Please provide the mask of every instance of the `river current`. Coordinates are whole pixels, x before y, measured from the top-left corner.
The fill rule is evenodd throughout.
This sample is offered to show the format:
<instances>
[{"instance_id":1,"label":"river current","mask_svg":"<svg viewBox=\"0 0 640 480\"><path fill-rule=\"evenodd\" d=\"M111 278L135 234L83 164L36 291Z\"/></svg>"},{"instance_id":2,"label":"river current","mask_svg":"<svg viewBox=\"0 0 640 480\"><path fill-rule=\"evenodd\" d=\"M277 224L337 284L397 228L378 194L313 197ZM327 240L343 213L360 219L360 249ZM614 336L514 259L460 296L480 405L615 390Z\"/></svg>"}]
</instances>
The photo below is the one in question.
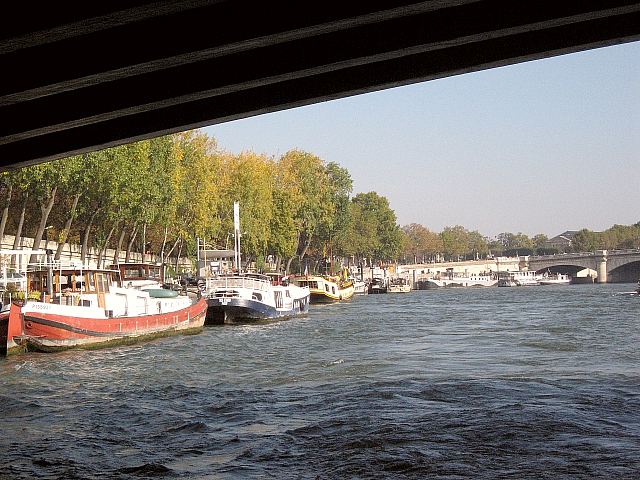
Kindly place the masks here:
<instances>
[{"instance_id":1,"label":"river current","mask_svg":"<svg viewBox=\"0 0 640 480\"><path fill-rule=\"evenodd\" d=\"M635 288L632 284L474 289L452 289L357 297L337 305L313 305L307 317L262 324L207 327L200 335L172 337L135 345L92 351L71 351L53 354L27 354L0 359L0 479L258 478L363 479L373 478L500 479L640 479L640 297L621 294Z\"/></svg>"}]
</instances>

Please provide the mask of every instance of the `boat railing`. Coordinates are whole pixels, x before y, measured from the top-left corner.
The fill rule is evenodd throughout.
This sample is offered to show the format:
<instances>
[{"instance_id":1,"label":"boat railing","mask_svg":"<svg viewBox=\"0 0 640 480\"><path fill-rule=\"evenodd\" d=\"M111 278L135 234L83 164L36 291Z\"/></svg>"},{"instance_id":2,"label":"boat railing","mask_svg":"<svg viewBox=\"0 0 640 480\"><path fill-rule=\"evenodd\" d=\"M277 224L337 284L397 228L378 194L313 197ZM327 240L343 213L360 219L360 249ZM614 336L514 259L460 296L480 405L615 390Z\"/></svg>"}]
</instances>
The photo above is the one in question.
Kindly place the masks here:
<instances>
[{"instance_id":1,"label":"boat railing","mask_svg":"<svg viewBox=\"0 0 640 480\"><path fill-rule=\"evenodd\" d=\"M228 277L223 277L211 278L207 280L207 290L210 290L222 288L242 288L267 291L271 287L271 283L269 280L251 277L241 276L232 276Z\"/></svg>"}]
</instances>

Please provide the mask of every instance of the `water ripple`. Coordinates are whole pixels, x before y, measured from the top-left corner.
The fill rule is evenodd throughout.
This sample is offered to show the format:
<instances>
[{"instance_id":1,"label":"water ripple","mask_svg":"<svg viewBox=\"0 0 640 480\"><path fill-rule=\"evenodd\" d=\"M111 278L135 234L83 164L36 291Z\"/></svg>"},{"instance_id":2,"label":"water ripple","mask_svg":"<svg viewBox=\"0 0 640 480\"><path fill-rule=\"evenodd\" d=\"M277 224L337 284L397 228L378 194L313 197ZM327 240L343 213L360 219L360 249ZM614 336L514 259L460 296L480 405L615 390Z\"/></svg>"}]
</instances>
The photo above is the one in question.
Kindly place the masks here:
<instances>
[{"instance_id":1,"label":"water ripple","mask_svg":"<svg viewBox=\"0 0 640 480\"><path fill-rule=\"evenodd\" d=\"M281 322L208 328L202 335L161 339L150 343L95 351L13 357L0 361L0 373L4 381L0 389L0 478L90 479L169 478L311 478L558 479L635 479L640 469L640 303L637 298L615 294L629 286L599 285L551 288L428 291L354 298L352 302L313 309L308 317Z\"/></svg>"}]
</instances>

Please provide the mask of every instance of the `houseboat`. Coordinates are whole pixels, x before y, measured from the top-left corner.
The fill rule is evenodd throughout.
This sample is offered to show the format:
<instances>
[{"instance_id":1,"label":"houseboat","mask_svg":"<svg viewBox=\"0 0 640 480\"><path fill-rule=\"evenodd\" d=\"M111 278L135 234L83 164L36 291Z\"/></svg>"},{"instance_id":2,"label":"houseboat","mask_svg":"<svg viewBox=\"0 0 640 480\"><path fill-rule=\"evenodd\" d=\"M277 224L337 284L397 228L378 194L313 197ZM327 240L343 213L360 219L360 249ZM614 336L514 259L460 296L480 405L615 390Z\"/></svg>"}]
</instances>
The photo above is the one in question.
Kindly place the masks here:
<instances>
[{"instance_id":1,"label":"houseboat","mask_svg":"<svg viewBox=\"0 0 640 480\"><path fill-rule=\"evenodd\" d=\"M226 274L206 279L204 289L208 307L206 323L211 324L232 323L250 321L288 318L308 314L310 299L310 289L291 284L280 275L265 275L254 273L244 273L242 274Z\"/></svg>"},{"instance_id":2,"label":"houseboat","mask_svg":"<svg viewBox=\"0 0 640 480\"><path fill-rule=\"evenodd\" d=\"M407 293L411 291L411 286L409 282L406 278L398 277L391 280L389 284L387 289L387 293Z\"/></svg>"},{"instance_id":3,"label":"houseboat","mask_svg":"<svg viewBox=\"0 0 640 480\"><path fill-rule=\"evenodd\" d=\"M143 290L123 286L119 270L86 268L79 266L52 265L27 271L27 299L11 304L8 315L7 352L23 350L54 351L75 348L93 348L127 343L180 333L197 333L203 328L207 305L204 299L179 295L175 292L158 294L152 289Z\"/></svg>"},{"instance_id":4,"label":"houseboat","mask_svg":"<svg viewBox=\"0 0 640 480\"><path fill-rule=\"evenodd\" d=\"M354 286L352 281L348 279L344 279L338 276L308 275L290 277L290 282L298 286L309 289L311 303L332 303L350 299L354 295L355 291Z\"/></svg>"}]
</instances>

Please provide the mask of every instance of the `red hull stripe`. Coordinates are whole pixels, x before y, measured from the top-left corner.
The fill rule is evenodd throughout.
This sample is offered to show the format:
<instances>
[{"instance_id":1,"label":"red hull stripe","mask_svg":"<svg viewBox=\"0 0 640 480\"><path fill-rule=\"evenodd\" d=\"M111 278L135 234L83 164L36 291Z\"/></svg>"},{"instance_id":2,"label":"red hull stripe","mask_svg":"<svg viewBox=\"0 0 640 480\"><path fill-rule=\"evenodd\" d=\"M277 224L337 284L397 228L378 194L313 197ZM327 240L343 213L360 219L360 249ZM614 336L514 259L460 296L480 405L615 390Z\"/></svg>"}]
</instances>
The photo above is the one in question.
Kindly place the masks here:
<instances>
[{"instance_id":1,"label":"red hull stripe","mask_svg":"<svg viewBox=\"0 0 640 480\"><path fill-rule=\"evenodd\" d=\"M182 310L165 314L103 319L88 318L73 322L76 326L69 324L64 316L49 314L29 312L24 314L26 335L33 334L40 336L67 338L77 338L74 334L89 337L126 337L140 334L144 332L157 332L171 329L184 322L197 323L207 308L207 302L202 298L195 304ZM82 323L85 319L88 328L82 328ZM65 331L72 333L71 337L67 334L61 333ZM101 327L106 329L100 330L94 327ZM117 321L118 329L114 329ZM39 329L36 325L43 327Z\"/></svg>"},{"instance_id":2,"label":"red hull stripe","mask_svg":"<svg viewBox=\"0 0 640 480\"><path fill-rule=\"evenodd\" d=\"M98 331L93 331L79 328L63 323L45 319L31 316L25 313L25 321L28 321L42 325L72 332L88 336L99 337L122 337L129 336L131 332L125 331L124 332L106 331L102 332Z\"/></svg>"}]
</instances>

